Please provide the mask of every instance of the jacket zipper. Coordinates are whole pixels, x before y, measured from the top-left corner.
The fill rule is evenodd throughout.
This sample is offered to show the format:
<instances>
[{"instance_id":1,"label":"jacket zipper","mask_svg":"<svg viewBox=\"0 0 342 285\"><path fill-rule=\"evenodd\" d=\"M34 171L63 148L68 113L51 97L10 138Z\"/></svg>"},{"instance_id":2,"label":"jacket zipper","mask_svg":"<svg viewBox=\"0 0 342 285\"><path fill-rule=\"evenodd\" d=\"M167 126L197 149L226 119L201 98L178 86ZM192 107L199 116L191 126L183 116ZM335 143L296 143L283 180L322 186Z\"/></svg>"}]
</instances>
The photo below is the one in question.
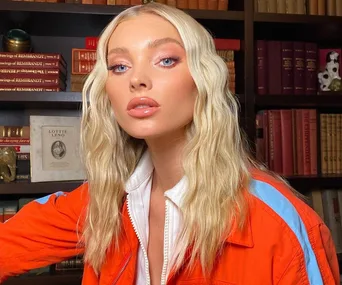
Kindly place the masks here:
<instances>
[{"instance_id":1,"label":"jacket zipper","mask_svg":"<svg viewBox=\"0 0 342 285\"><path fill-rule=\"evenodd\" d=\"M130 202L131 202L130 198L130 194L128 194L127 197L127 204L128 214L132 225L137 237L143 252L144 259L145 263L146 284L146 285L150 285L150 281L149 266L148 260L147 253L144 247L138 232L136 226L132 217L131 211L131 207Z\"/></svg>"},{"instance_id":2,"label":"jacket zipper","mask_svg":"<svg viewBox=\"0 0 342 285\"><path fill-rule=\"evenodd\" d=\"M123 272L127 266L130 259L132 255L131 252L126 259L124 264L116 277L113 282L112 285L115 285L118 281Z\"/></svg>"},{"instance_id":3,"label":"jacket zipper","mask_svg":"<svg viewBox=\"0 0 342 285\"><path fill-rule=\"evenodd\" d=\"M166 285L166 278L168 261L169 243L169 211L168 202L166 199L165 204L165 216L164 235L164 239L163 260L163 264L161 280L161 285Z\"/></svg>"}]
</instances>

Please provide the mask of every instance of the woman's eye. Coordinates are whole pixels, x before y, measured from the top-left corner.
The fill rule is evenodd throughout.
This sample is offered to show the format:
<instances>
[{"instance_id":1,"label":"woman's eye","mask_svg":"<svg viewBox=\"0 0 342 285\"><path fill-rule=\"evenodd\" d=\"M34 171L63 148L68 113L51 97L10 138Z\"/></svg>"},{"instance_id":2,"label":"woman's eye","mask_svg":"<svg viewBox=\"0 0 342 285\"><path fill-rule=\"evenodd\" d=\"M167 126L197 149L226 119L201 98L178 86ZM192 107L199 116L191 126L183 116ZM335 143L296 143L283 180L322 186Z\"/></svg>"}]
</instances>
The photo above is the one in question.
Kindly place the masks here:
<instances>
[{"instance_id":1,"label":"woman's eye","mask_svg":"<svg viewBox=\"0 0 342 285\"><path fill-rule=\"evenodd\" d=\"M163 67L169 67L174 65L177 61L177 59L175 58L164 58L166 59L162 59L160 62Z\"/></svg>"},{"instance_id":2,"label":"woman's eye","mask_svg":"<svg viewBox=\"0 0 342 285\"><path fill-rule=\"evenodd\" d=\"M114 73L122 73L126 71L127 71L128 67L126 65L120 64L118 65L114 65L108 68L110 70Z\"/></svg>"}]
</instances>

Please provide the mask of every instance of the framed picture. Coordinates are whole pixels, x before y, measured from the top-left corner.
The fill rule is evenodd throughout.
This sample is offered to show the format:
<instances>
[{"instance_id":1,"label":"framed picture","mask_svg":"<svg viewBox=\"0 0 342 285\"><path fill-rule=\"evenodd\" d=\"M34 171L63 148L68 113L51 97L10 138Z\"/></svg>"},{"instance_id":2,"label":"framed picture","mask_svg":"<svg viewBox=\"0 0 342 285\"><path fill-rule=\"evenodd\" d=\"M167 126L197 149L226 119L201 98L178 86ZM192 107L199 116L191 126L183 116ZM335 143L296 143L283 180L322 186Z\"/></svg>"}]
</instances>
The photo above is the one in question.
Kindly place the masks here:
<instances>
[{"instance_id":1,"label":"framed picture","mask_svg":"<svg viewBox=\"0 0 342 285\"><path fill-rule=\"evenodd\" d=\"M80 136L80 117L50 116L30 116L30 144L31 182L81 180L85 179L84 170L80 160L79 148Z\"/></svg>"}]
</instances>

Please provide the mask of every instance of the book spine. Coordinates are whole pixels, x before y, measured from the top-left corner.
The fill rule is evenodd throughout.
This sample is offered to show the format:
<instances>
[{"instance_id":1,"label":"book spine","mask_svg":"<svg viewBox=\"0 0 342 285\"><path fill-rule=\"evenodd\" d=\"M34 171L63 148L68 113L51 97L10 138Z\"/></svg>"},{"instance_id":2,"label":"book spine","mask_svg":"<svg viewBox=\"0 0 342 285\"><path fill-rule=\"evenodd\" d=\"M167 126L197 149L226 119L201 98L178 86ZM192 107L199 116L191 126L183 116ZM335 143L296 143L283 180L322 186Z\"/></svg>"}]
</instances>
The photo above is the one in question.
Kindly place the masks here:
<instances>
[{"instance_id":1,"label":"book spine","mask_svg":"<svg viewBox=\"0 0 342 285\"><path fill-rule=\"evenodd\" d=\"M326 0L318 0L318 15L324 16L325 14L326 16L326 7L325 9L326 3L325 4Z\"/></svg>"},{"instance_id":2,"label":"book spine","mask_svg":"<svg viewBox=\"0 0 342 285\"><path fill-rule=\"evenodd\" d=\"M297 154L297 162L296 160L298 175L304 175L304 164L303 141L303 136L302 117L302 109L297 109L295 110L296 130L296 142L297 150L296 148Z\"/></svg>"},{"instance_id":3,"label":"book spine","mask_svg":"<svg viewBox=\"0 0 342 285\"><path fill-rule=\"evenodd\" d=\"M305 43L305 94L308 95L316 95L317 93L317 44L313 43Z\"/></svg>"},{"instance_id":4,"label":"book spine","mask_svg":"<svg viewBox=\"0 0 342 285\"><path fill-rule=\"evenodd\" d=\"M337 114L336 127L337 131L336 132L336 143L337 161L337 173L340 174L342 173L342 146L341 142L342 138L342 132L341 127L342 129L342 123L341 118L342 120L342 116L341 114Z\"/></svg>"},{"instance_id":5,"label":"book spine","mask_svg":"<svg viewBox=\"0 0 342 285\"><path fill-rule=\"evenodd\" d=\"M336 0L327 0L326 6L327 10L327 12L326 10L328 16L336 16Z\"/></svg>"},{"instance_id":6,"label":"book spine","mask_svg":"<svg viewBox=\"0 0 342 285\"><path fill-rule=\"evenodd\" d=\"M317 167L317 119L317 111L314 109L310 109L309 112L310 135L310 174L312 175L316 175L318 174Z\"/></svg>"},{"instance_id":7,"label":"book spine","mask_svg":"<svg viewBox=\"0 0 342 285\"><path fill-rule=\"evenodd\" d=\"M218 10L227 11L228 9L228 0L218 0ZM189 1L189 6L190 6L189 8L191 9L191 5L190 5L192 2L192 0ZM196 0L197 6L195 7L198 7L198 1ZM199 9L197 8L196 8L194 9Z\"/></svg>"},{"instance_id":8,"label":"book spine","mask_svg":"<svg viewBox=\"0 0 342 285\"><path fill-rule=\"evenodd\" d=\"M318 15L318 0L307 0L307 6L308 4L307 10L309 15ZM338 1L340 0L336 0Z\"/></svg>"},{"instance_id":9,"label":"book spine","mask_svg":"<svg viewBox=\"0 0 342 285\"><path fill-rule=\"evenodd\" d=\"M337 129L336 131L337 118L336 114L332 114L331 119L332 120L331 133L332 157L332 173L335 174L337 173L337 144L336 146Z\"/></svg>"},{"instance_id":10,"label":"book spine","mask_svg":"<svg viewBox=\"0 0 342 285\"><path fill-rule=\"evenodd\" d=\"M3 87L11 86L14 87L22 87L20 86L27 87L33 87L37 86L44 87L61 87L64 85L61 81L60 79L40 78L22 78L17 77L13 78L0 78L0 86Z\"/></svg>"},{"instance_id":11,"label":"book spine","mask_svg":"<svg viewBox=\"0 0 342 285\"><path fill-rule=\"evenodd\" d=\"M327 114L320 114L320 142L321 150L320 148L321 154L321 173L324 174L328 174L328 154L327 135Z\"/></svg>"},{"instance_id":12,"label":"book spine","mask_svg":"<svg viewBox=\"0 0 342 285\"><path fill-rule=\"evenodd\" d=\"M3 59L1 60L0 61L0 68L8 67L15 68L28 68L49 69L60 69L63 74L66 74L66 68L62 65L60 61L53 60L39 61L18 60L14 59L15 60L9 60Z\"/></svg>"},{"instance_id":13,"label":"book spine","mask_svg":"<svg viewBox=\"0 0 342 285\"><path fill-rule=\"evenodd\" d=\"M17 145L29 145L30 143L30 139L28 138L0 138L0 145L19 144Z\"/></svg>"},{"instance_id":14,"label":"book spine","mask_svg":"<svg viewBox=\"0 0 342 285\"><path fill-rule=\"evenodd\" d=\"M3 82L16 82L14 81L22 82L20 81L27 82L43 80L48 81L55 82L57 83L61 81L65 81L65 78L61 78L58 74L51 74L31 73L23 73L19 74L13 73L2 74L4 75L0 77L0 85L2 81Z\"/></svg>"},{"instance_id":15,"label":"book spine","mask_svg":"<svg viewBox=\"0 0 342 285\"><path fill-rule=\"evenodd\" d=\"M269 135L270 143L270 157L271 169L274 171L278 173L282 173L282 153L280 150L282 149L281 140L281 131L280 114L280 110L269 110L269 125L270 131Z\"/></svg>"},{"instance_id":16,"label":"book spine","mask_svg":"<svg viewBox=\"0 0 342 285\"><path fill-rule=\"evenodd\" d=\"M306 175L310 175L311 172L310 157L310 113L308 109L303 109L302 112L302 130L303 138L302 142L303 146L303 174Z\"/></svg>"},{"instance_id":17,"label":"book spine","mask_svg":"<svg viewBox=\"0 0 342 285\"><path fill-rule=\"evenodd\" d=\"M292 42L285 41L281 42L281 48L282 66L282 70L281 74L282 78L281 82L283 83L281 84L282 90L282 94L293 94L293 42Z\"/></svg>"},{"instance_id":18,"label":"book spine","mask_svg":"<svg viewBox=\"0 0 342 285\"><path fill-rule=\"evenodd\" d=\"M0 145L0 148L9 147L13 147L17 153L29 153L30 151L30 145Z\"/></svg>"},{"instance_id":19,"label":"book spine","mask_svg":"<svg viewBox=\"0 0 342 285\"><path fill-rule=\"evenodd\" d=\"M30 127L28 126L0 126L0 138L30 138Z\"/></svg>"},{"instance_id":20,"label":"book spine","mask_svg":"<svg viewBox=\"0 0 342 285\"><path fill-rule=\"evenodd\" d=\"M76 74L83 75L88 74L92 71L94 67L96 62L88 61L73 61L72 64L72 74Z\"/></svg>"},{"instance_id":21,"label":"book spine","mask_svg":"<svg viewBox=\"0 0 342 285\"><path fill-rule=\"evenodd\" d=\"M267 46L266 41L262 40L258 40L256 43L256 50L257 62L256 66L257 70L256 74L257 78L257 94L260 95L264 95L268 93L267 82Z\"/></svg>"},{"instance_id":22,"label":"book spine","mask_svg":"<svg viewBox=\"0 0 342 285\"><path fill-rule=\"evenodd\" d=\"M328 174L332 174L333 173L332 156L332 118L331 114L327 114L327 156L328 170Z\"/></svg>"},{"instance_id":23,"label":"book spine","mask_svg":"<svg viewBox=\"0 0 342 285\"><path fill-rule=\"evenodd\" d=\"M285 14L286 12L286 1L284 0L277 0L277 13L281 14Z\"/></svg>"},{"instance_id":24,"label":"book spine","mask_svg":"<svg viewBox=\"0 0 342 285\"><path fill-rule=\"evenodd\" d=\"M1 76L6 75L12 75L10 74L17 75L33 75L31 76L40 75L56 75L60 76L64 74L61 73L61 70L57 68L46 69L32 68L16 68L6 67L2 67L1 69L0 67L0 72Z\"/></svg>"},{"instance_id":25,"label":"book spine","mask_svg":"<svg viewBox=\"0 0 342 285\"><path fill-rule=\"evenodd\" d=\"M18 92L58 92L63 91L65 90L59 87L45 87L37 86L27 87L21 86L23 87L13 86L4 86L6 87L0 86L0 90L1 92L4 91L9 92L13 91Z\"/></svg>"},{"instance_id":26,"label":"book spine","mask_svg":"<svg viewBox=\"0 0 342 285\"><path fill-rule=\"evenodd\" d=\"M198 0L198 4L199 10L205 10L209 9L206 7L208 7L207 0ZM171 5L170 4L174 6L173 1L174 0L167 0L166 3L167 5Z\"/></svg>"},{"instance_id":27,"label":"book spine","mask_svg":"<svg viewBox=\"0 0 342 285\"><path fill-rule=\"evenodd\" d=\"M292 125L292 129L291 127L292 133L292 140L293 158L293 171L294 175L298 175L298 165L297 160L298 162L297 151L298 148L297 143L297 130L296 113L296 109L292 109L291 111Z\"/></svg>"},{"instance_id":28,"label":"book spine","mask_svg":"<svg viewBox=\"0 0 342 285\"><path fill-rule=\"evenodd\" d=\"M208 10L217 10L218 8L218 0L207 0ZM177 0L177 5L178 7L178 2L180 2L180 6L183 7L185 5L189 5L187 4L188 0ZM186 6L185 10L188 7Z\"/></svg>"},{"instance_id":29,"label":"book spine","mask_svg":"<svg viewBox=\"0 0 342 285\"><path fill-rule=\"evenodd\" d=\"M40 60L50 60L65 61L62 55L60 54L31 53L20 53L4 52L0 52L0 59L27 60L31 60L35 61Z\"/></svg>"},{"instance_id":30,"label":"book spine","mask_svg":"<svg viewBox=\"0 0 342 285\"><path fill-rule=\"evenodd\" d=\"M267 12L270 13L277 13L277 0L268 0L267 3Z\"/></svg>"},{"instance_id":31,"label":"book spine","mask_svg":"<svg viewBox=\"0 0 342 285\"><path fill-rule=\"evenodd\" d=\"M286 13L289 14L296 14L296 6L294 0L286 0Z\"/></svg>"},{"instance_id":32,"label":"book spine","mask_svg":"<svg viewBox=\"0 0 342 285\"><path fill-rule=\"evenodd\" d=\"M306 14L306 7L305 0L298 0L294 1L296 2L296 14Z\"/></svg>"},{"instance_id":33,"label":"book spine","mask_svg":"<svg viewBox=\"0 0 342 285\"><path fill-rule=\"evenodd\" d=\"M214 39L215 47L218 50L240 50L241 48L241 41L237 39L226 39L216 38Z\"/></svg>"},{"instance_id":34,"label":"book spine","mask_svg":"<svg viewBox=\"0 0 342 285\"><path fill-rule=\"evenodd\" d=\"M342 1L340 0L335 0L336 2L336 16L342 16Z\"/></svg>"},{"instance_id":35,"label":"book spine","mask_svg":"<svg viewBox=\"0 0 342 285\"><path fill-rule=\"evenodd\" d=\"M79 61L83 60L88 61L96 61L97 59L96 54L96 50L81 49L73 48L72 51L72 60L75 61Z\"/></svg>"},{"instance_id":36,"label":"book spine","mask_svg":"<svg viewBox=\"0 0 342 285\"><path fill-rule=\"evenodd\" d=\"M293 141L292 132L292 111L290 110L280 110L281 122L281 126L282 160L282 174L286 176L290 176L294 174L293 169L293 154L292 139Z\"/></svg>"},{"instance_id":37,"label":"book spine","mask_svg":"<svg viewBox=\"0 0 342 285\"><path fill-rule=\"evenodd\" d=\"M294 94L300 95L304 95L305 93L305 46L304 42L294 42L293 45L293 53L294 71L293 80L294 90Z\"/></svg>"},{"instance_id":38,"label":"book spine","mask_svg":"<svg viewBox=\"0 0 342 285\"><path fill-rule=\"evenodd\" d=\"M282 91L281 85L281 81L282 73L281 75L282 69L281 46L281 42L277 41L267 41L267 61L268 69L267 67L268 88L269 94L276 95L282 94L281 89Z\"/></svg>"}]
</instances>

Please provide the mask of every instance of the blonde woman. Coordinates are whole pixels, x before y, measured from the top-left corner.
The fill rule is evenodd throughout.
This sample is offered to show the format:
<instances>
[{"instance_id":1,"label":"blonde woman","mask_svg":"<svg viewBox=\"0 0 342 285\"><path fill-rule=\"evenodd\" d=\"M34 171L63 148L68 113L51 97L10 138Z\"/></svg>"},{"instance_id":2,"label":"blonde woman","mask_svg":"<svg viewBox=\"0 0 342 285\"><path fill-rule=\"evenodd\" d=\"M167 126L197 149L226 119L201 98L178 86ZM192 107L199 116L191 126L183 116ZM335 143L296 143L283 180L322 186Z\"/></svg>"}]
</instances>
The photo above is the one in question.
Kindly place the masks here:
<instances>
[{"instance_id":1,"label":"blonde woman","mask_svg":"<svg viewBox=\"0 0 342 285\"><path fill-rule=\"evenodd\" d=\"M87 173L87 183L70 193L59 192L32 202L6 223L0 225L0 279L25 272L30 269L58 262L78 254L84 254L85 264L82 285L209 284L264 285L271 284L288 285L339 284L338 264L335 249L328 229L316 214L283 182L259 169L251 158L241 137L238 122L238 107L234 97L227 88L227 66L216 53L212 38L206 30L193 19L181 11L161 4L148 4L130 8L118 15L104 30L99 41L97 64L85 84L81 139L85 166Z\"/></svg>"}]
</instances>

